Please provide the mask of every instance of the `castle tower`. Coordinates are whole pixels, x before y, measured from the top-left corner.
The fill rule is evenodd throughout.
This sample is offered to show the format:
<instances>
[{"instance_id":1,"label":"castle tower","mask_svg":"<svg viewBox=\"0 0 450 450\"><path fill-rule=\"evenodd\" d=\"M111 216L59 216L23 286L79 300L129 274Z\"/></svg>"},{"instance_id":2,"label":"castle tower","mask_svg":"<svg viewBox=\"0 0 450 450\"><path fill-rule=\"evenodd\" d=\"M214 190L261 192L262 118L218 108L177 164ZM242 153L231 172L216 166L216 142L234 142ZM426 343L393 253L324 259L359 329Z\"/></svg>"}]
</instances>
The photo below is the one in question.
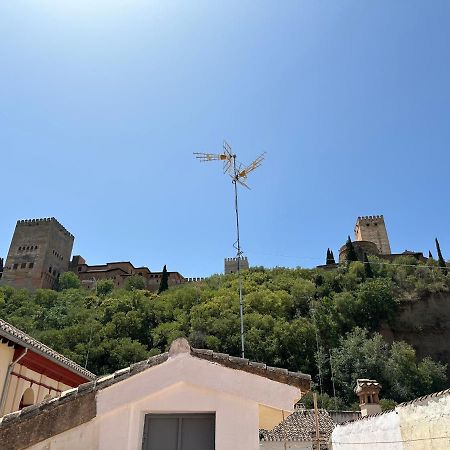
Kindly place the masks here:
<instances>
[{"instance_id":1,"label":"castle tower","mask_svg":"<svg viewBox=\"0 0 450 450\"><path fill-rule=\"evenodd\" d=\"M380 253L388 255L391 254L391 250L383 215L378 216L368 216L358 217L355 227L355 241L368 241L376 244Z\"/></svg>"},{"instance_id":2,"label":"castle tower","mask_svg":"<svg viewBox=\"0 0 450 450\"><path fill-rule=\"evenodd\" d=\"M225 258L224 263L224 272L225 274L236 273L238 272L238 258L236 257L234 258ZM249 265L247 257L241 257L239 262L240 270L247 270L249 269Z\"/></svg>"},{"instance_id":3,"label":"castle tower","mask_svg":"<svg viewBox=\"0 0 450 450\"><path fill-rule=\"evenodd\" d=\"M69 263L73 245L74 236L70 233L54 218L19 220L17 223L3 270L3 275L0 281L2 285L10 285L16 288L25 288L31 290L42 288L52 288L59 275L68 270Z\"/></svg>"},{"instance_id":4,"label":"castle tower","mask_svg":"<svg viewBox=\"0 0 450 450\"><path fill-rule=\"evenodd\" d=\"M361 416L363 417L380 413L382 412L379 399L379 393L381 389L381 385L376 380L364 379L357 379L357 383L354 391L358 397L359 401L359 405L361 410Z\"/></svg>"}]
</instances>

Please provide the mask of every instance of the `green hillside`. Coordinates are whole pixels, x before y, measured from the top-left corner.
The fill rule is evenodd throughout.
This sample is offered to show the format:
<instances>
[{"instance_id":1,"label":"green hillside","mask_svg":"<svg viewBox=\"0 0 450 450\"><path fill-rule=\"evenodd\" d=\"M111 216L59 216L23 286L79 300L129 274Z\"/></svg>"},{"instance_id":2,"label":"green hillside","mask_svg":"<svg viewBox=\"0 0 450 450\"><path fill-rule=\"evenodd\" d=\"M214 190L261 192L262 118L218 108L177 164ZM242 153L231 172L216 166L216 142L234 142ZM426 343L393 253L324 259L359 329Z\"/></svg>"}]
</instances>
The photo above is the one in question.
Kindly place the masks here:
<instances>
[{"instance_id":1,"label":"green hillside","mask_svg":"<svg viewBox=\"0 0 450 450\"><path fill-rule=\"evenodd\" d=\"M435 263L419 264L413 257L402 257L389 264L375 258L370 258L370 269L358 261L331 271L317 269L253 268L244 274L246 358L311 374L323 391L323 406L336 406L327 396L333 393L330 359L331 354L338 407L350 406L355 400L352 390L357 377L375 378L383 384L382 397L399 402L448 387L445 365L427 358L417 362L414 349L402 341L389 346L376 331L382 321L395 321L397 309L402 302L417 302L427 294L450 291L450 278ZM78 279L72 272L62 275L59 291L41 290L34 295L7 287L0 288L0 317L22 329L82 365L98 374L107 373L166 350L173 339L186 335L194 347L208 348L238 356L240 351L238 283L235 275L212 276L204 282L172 288L158 295L142 290L139 277L131 277L125 289L113 290L110 281L98 282L96 294L80 288Z\"/></svg>"}]
</instances>

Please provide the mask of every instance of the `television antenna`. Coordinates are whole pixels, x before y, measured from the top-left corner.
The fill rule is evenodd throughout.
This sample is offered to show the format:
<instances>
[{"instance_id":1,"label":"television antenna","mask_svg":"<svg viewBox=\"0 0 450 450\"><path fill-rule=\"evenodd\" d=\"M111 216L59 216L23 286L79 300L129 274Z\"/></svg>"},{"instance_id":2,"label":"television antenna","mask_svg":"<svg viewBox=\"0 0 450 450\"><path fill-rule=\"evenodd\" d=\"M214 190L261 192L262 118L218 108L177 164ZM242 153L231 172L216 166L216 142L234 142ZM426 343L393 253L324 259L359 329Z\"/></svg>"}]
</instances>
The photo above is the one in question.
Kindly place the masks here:
<instances>
[{"instance_id":1,"label":"television antenna","mask_svg":"<svg viewBox=\"0 0 450 450\"><path fill-rule=\"evenodd\" d=\"M243 296L242 287L241 264L240 264L243 253L240 243L240 231L238 201L238 184L248 189L247 180L248 175L261 165L265 158L265 153L262 154L250 164L246 166L236 160L237 155L232 150L231 146L224 140L222 153L217 154L194 152L195 157L202 162L219 161L223 161L223 172L231 177L234 188L234 199L236 222L236 231L237 239L233 245L237 252L237 268L239 288L240 316L241 348L241 354L243 359L245 356L244 324L243 315Z\"/></svg>"}]
</instances>

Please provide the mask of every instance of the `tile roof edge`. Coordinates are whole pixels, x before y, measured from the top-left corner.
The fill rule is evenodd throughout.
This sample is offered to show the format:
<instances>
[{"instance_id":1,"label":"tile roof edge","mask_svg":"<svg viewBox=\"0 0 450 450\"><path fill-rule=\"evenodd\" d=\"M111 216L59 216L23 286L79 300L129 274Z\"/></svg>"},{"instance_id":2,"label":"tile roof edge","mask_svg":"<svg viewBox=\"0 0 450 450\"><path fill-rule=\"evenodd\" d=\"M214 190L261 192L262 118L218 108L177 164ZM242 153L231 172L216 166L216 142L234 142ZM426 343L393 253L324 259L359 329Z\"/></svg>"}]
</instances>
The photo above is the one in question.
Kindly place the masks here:
<instances>
[{"instance_id":1,"label":"tile roof edge","mask_svg":"<svg viewBox=\"0 0 450 450\"><path fill-rule=\"evenodd\" d=\"M95 374L82 367L70 359L52 349L52 348L44 344L18 328L2 319L0 319L0 333L4 338L33 351L43 356L52 360L56 364L63 367L72 372L92 380L96 378ZM10 328L13 333L12 333L4 328L5 326ZM24 339L27 339L31 342L28 342Z\"/></svg>"}]
</instances>

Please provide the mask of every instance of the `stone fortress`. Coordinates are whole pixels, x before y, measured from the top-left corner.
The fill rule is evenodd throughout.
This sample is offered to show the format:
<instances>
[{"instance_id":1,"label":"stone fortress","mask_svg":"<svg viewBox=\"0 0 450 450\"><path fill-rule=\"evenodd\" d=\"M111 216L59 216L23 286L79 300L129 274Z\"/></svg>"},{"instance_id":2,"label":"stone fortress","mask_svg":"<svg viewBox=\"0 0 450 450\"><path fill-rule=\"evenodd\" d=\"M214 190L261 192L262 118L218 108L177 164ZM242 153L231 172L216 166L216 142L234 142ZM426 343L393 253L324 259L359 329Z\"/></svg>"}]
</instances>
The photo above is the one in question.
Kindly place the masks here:
<instances>
[{"instance_id":1,"label":"stone fortress","mask_svg":"<svg viewBox=\"0 0 450 450\"><path fill-rule=\"evenodd\" d=\"M147 290L158 291L163 272L152 272L146 267L135 267L130 261L120 262L113 262L100 265L89 266L81 255L76 255L71 259L74 240L74 236L65 229L56 219L52 218L21 220L17 221L15 229L6 260L0 259L0 284L13 286L18 289L22 288L32 291L42 288L54 288L59 276L66 271L71 271L77 274L83 286L89 289L95 288L97 281L105 279L111 279L117 288L123 287L127 278L133 275L138 275L144 278ZM172 286L184 283L202 281L204 278L186 278L178 272L168 272L168 285Z\"/></svg>"},{"instance_id":2,"label":"stone fortress","mask_svg":"<svg viewBox=\"0 0 450 450\"><path fill-rule=\"evenodd\" d=\"M224 265L224 273L226 274L230 274L237 273L238 271L238 261L239 263L239 268L242 272L242 270L247 270L249 269L249 265L248 258L246 257L236 257L232 258L225 258Z\"/></svg>"},{"instance_id":3,"label":"stone fortress","mask_svg":"<svg viewBox=\"0 0 450 450\"><path fill-rule=\"evenodd\" d=\"M374 216L364 216L358 217L354 229L354 240L351 242L360 262L364 260L364 254L375 256L392 262L397 256L412 256L421 261L425 261L424 253L406 250L402 253L392 253L385 222L383 215L376 215ZM347 246L344 244L339 251L339 263L345 263L347 255ZM332 268L338 265L335 263L330 263L323 265L317 267L321 268Z\"/></svg>"},{"instance_id":4,"label":"stone fortress","mask_svg":"<svg viewBox=\"0 0 450 450\"><path fill-rule=\"evenodd\" d=\"M30 290L41 288L52 288L60 274L68 270L74 240L74 236L70 233L54 218L47 218L43 219L18 220L4 266L0 283Z\"/></svg>"}]
</instances>

